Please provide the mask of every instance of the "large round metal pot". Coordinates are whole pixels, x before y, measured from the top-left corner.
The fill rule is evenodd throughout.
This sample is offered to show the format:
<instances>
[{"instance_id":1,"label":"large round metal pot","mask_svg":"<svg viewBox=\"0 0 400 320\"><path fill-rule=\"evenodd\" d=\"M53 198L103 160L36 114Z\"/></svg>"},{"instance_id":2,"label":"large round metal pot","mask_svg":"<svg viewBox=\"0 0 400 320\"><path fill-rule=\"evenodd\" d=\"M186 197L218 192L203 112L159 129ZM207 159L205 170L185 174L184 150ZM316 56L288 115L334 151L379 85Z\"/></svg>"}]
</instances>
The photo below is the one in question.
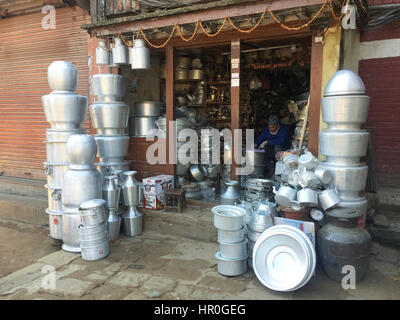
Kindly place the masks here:
<instances>
[{"instance_id":1,"label":"large round metal pot","mask_svg":"<svg viewBox=\"0 0 400 320\"><path fill-rule=\"evenodd\" d=\"M96 49L96 64L99 65L109 65L110 63L110 56L111 52L108 50L106 42L102 40L100 40L99 42L98 40L98 45Z\"/></svg>"},{"instance_id":2,"label":"large round metal pot","mask_svg":"<svg viewBox=\"0 0 400 320\"><path fill-rule=\"evenodd\" d=\"M94 169L88 170L73 170L69 169L65 172L64 179L62 187L62 200L64 206L69 206L79 208L82 202L93 199L102 199L102 179L100 173Z\"/></svg>"},{"instance_id":3,"label":"large round metal pot","mask_svg":"<svg viewBox=\"0 0 400 320\"><path fill-rule=\"evenodd\" d=\"M97 98L96 101L107 102L113 102L122 101L125 95L126 89L126 79L122 75L114 74L95 74L90 79L90 93Z\"/></svg>"},{"instance_id":4,"label":"large round metal pot","mask_svg":"<svg viewBox=\"0 0 400 320\"><path fill-rule=\"evenodd\" d=\"M68 91L73 92L76 90L78 81L78 72L75 66L71 62L65 61L53 61L48 68L48 83L50 87L53 91Z\"/></svg>"},{"instance_id":5,"label":"large round metal pot","mask_svg":"<svg viewBox=\"0 0 400 320\"><path fill-rule=\"evenodd\" d=\"M67 154L67 150L66 146L69 137L75 134L83 134L87 133L85 129L72 130L64 131L56 131L47 129L46 132L46 150L47 162L54 163L67 163L69 160Z\"/></svg>"},{"instance_id":6,"label":"large round metal pot","mask_svg":"<svg viewBox=\"0 0 400 320\"><path fill-rule=\"evenodd\" d=\"M245 235L244 228L241 228L243 229L232 231L233 230L228 230L218 229L218 242L226 243L229 244L240 243L244 241L245 239Z\"/></svg>"},{"instance_id":7,"label":"large round metal pot","mask_svg":"<svg viewBox=\"0 0 400 320\"><path fill-rule=\"evenodd\" d=\"M292 201L296 199L297 193L296 189L286 186L281 186L278 191L275 195L275 201L280 205L284 206L289 207Z\"/></svg>"},{"instance_id":8,"label":"large round metal pot","mask_svg":"<svg viewBox=\"0 0 400 320\"><path fill-rule=\"evenodd\" d=\"M176 59L176 67L179 68L188 69L190 67L192 60L191 58L183 56L178 56Z\"/></svg>"},{"instance_id":9,"label":"large round metal pot","mask_svg":"<svg viewBox=\"0 0 400 320\"><path fill-rule=\"evenodd\" d=\"M331 172L332 180L330 184L330 188L336 188L341 200L346 201L358 201L362 199L359 193L365 189L368 172L368 166L346 167L340 167L331 165L327 165L323 164L325 168Z\"/></svg>"},{"instance_id":10,"label":"large round metal pot","mask_svg":"<svg viewBox=\"0 0 400 320\"><path fill-rule=\"evenodd\" d=\"M158 118L159 117L135 117L133 123L133 132L135 137L143 137L150 136L156 132L157 132L156 122Z\"/></svg>"},{"instance_id":11,"label":"large round metal pot","mask_svg":"<svg viewBox=\"0 0 400 320\"><path fill-rule=\"evenodd\" d=\"M218 241L219 243L220 250L220 254L222 258L231 259L240 259L247 256L247 244L248 240L246 238L245 240L239 243L227 243Z\"/></svg>"},{"instance_id":12,"label":"large round metal pot","mask_svg":"<svg viewBox=\"0 0 400 320\"><path fill-rule=\"evenodd\" d=\"M49 210L51 209L46 209L46 213L48 214L49 218L49 223L50 235L53 239L57 239L62 240L62 212L57 212Z\"/></svg>"},{"instance_id":13,"label":"large round metal pot","mask_svg":"<svg viewBox=\"0 0 400 320\"><path fill-rule=\"evenodd\" d=\"M83 122L86 122L86 117L88 105L88 101L87 97L78 95L74 93L53 93L42 96L42 102L47 122L51 125L52 129L63 130L80 129Z\"/></svg>"},{"instance_id":14,"label":"large round metal pot","mask_svg":"<svg viewBox=\"0 0 400 320\"><path fill-rule=\"evenodd\" d=\"M188 71L188 78L192 80L200 80L204 79L204 70L200 69L193 69Z\"/></svg>"},{"instance_id":15,"label":"large round metal pot","mask_svg":"<svg viewBox=\"0 0 400 320\"><path fill-rule=\"evenodd\" d=\"M239 259L227 259L222 257L219 251L215 254L215 258L217 259L217 267L218 273L219 273L225 276L238 276L243 274L247 272L247 255L243 258Z\"/></svg>"},{"instance_id":16,"label":"large round metal pot","mask_svg":"<svg viewBox=\"0 0 400 320\"><path fill-rule=\"evenodd\" d=\"M127 104L121 103L95 103L89 107L92 124L95 129L97 129L97 133L100 135L119 135L124 134L125 130L128 126L129 114L129 108Z\"/></svg>"},{"instance_id":17,"label":"large round metal pot","mask_svg":"<svg viewBox=\"0 0 400 320\"><path fill-rule=\"evenodd\" d=\"M80 223L81 225L81 220L78 208L74 209L70 208L67 209L65 208L63 209L62 224L62 228L63 242L62 249L69 252L81 252L80 246L79 227Z\"/></svg>"},{"instance_id":18,"label":"large round metal pot","mask_svg":"<svg viewBox=\"0 0 400 320\"><path fill-rule=\"evenodd\" d=\"M246 215L246 211L242 208L234 206L228 205L221 205L211 208L214 215L214 226L219 229L234 231L241 230L244 225L244 216Z\"/></svg>"},{"instance_id":19,"label":"large round metal pot","mask_svg":"<svg viewBox=\"0 0 400 320\"><path fill-rule=\"evenodd\" d=\"M147 48L145 43L143 39L136 39L132 48L128 49L130 50L130 57L129 62L130 60L131 68L134 70L149 70L150 68L150 56L149 49Z\"/></svg>"},{"instance_id":20,"label":"large round metal pot","mask_svg":"<svg viewBox=\"0 0 400 320\"><path fill-rule=\"evenodd\" d=\"M249 227L247 236L248 238L252 243L254 245L257 240L265 230L259 232L254 230L250 227ZM253 247L252 250L254 247L253 245Z\"/></svg>"},{"instance_id":21,"label":"large round metal pot","mask_svg":"<svg viewBox=\"0 0 400 320\"><path fill-rule=\"evenodd\" d=\"M266 214L261 212L255 211L252 216L250 221L248 225L251 230L259 232L262 232L273 225L273 216L270 214ZM255 241L254 239L251 240Z\"/></svg>"},{"instance_id":22,"label":"large round metal pot","mask_svg":"<svg viewBox=\"0 0 400 320\"><path fill-rule=\"evenodd\" d=\"M86 247L82 246L81 251L82 259L88 261L93 261L101 259L107 257L109 253L110 252L108 239L102 243L98 245Z\"/></svg>"},{"instance_id":23,"label":"large round metal pot","mask_svg":"<svg viewBox=\"0 0 400 320\"><path fill-rule=\"evenodd\" d=\"M310 207L314 207L318 206L318 195L317 191L314 190L309 188L303 188L297 192L297 201L301 206Z\"/></svg>"},{"instance_id":24,"label":"large round metal pot","mask_svg":"<svg viewBox=\"0 0 400 320\"><path fill-rule=\"evenodd\" d=\"M326 162L341 165L351 165L355 166L359 164L360 158L366 155L368 143L369 135L368 131L340 131L324 130L319 132L320 152L326 156Z\"/></svg>"},{"instance_id":25,"label":"large round metal pot","mask_svg":"<svg viewBox=\"0 0 400 320\"><path fill-rule=\"evenodd\" d=\"M343 281L343 267L349 265L355 268L355 274L356 281L361 280L365 275L368 268L371 243L371 237L365 229L357 226L358 220L360 216L354 209L344 208L337 208L325 211L325 216L327 223L317 232L318 249L323 268L330 278L339 282Z\"/></svg>"},{"instance_id":26,"label":"large round metal pot","mask_svg":"<svg viewBox=\"0 0 400 320\"><path fill-rule=\"evenodd\" d=\"M80 240L91 241L102 238L107 238L108 234L107 227L107 222L103 221L102 223L94 225L89 226L85 226L81 224L78 227Z\"/></svg>"},{"instance_id":27,"label":"large round metal pot","mask_svg":"<svg viewBox=\"0 0 400 320\"><path fill-rule=\"evenodd\" d=\"M366 91L363 82L358 74L350 70L343 69L337 72L331 77L325 88L324 92L324 96L353 95L363 95Z\"/></svg>"},{"instance_id":28,"label":"large round metal pot","mask_svg":"<svg viewBox=\"0 0 400 320\"><path fill-rule=\"evenodd\" d=\"M160 102L154 101L142 101L144 102L139 102L135 103L134 112L133 111L133 116L140 117L159 117L160 115Z\"/></svg>"},{"instance_id":29,"label":"large round metal pot","mask_svg":"<svg viewBox=\"0 0 400 320\"><path fill-rule=\"evenodd\" d=\"M359 215L358 224L358 226L363 227L364 229L366 222L368 207L368 201L366 198L362 198L362 200L358 201L342 201L338 204L338 208L350 208L356 211L356 214Z\"/></svg>"},{"instance_id":30,"label":"large round metal pot","mask_svg":"<svg viewBox=\"0 0 400 320\"><path fill-rule=\"evenodd\" d=\"M52 163L44 162L44 170L47 177L47 184L54 187L55 188L59 188L60 190L63 183L65 171L68 169L68 163Z\"/></svg>"},{"instance_id":31,"label":"large round metal pot","mask_svg":"<svg viewBox=\"0 0 400 320\"><path fill-rule=\"evenodd\" d=\"M240 185L239 181L225 181L226 189L221 195L221 199L225 199L234 200L239 199L240 195Z\"/></svg>"},{"instance_id":32,"label":"large round metal pot","mask_svg":"<svg viewBox=\"0 0 400 320\"><path fill-rule=\"evenodd\" d=\"M367 120L370 98L365 95L353 95L351 96L336 96L326 97L322 99L322 120L328 124L329 130L360 130L362 124L366 122Z\"/></svg>"},{"instance_id":33,"label":"large round metal pot","mask_svg":"<svg viewBox=\"0 0 400 320\"><path fill-rule=\"evenodd\" d=\"M195 165L191 165L189 169L192 176L196 181L202 181L206 177L206 173L202 166L203 165L199 165L193 164Z\"/></svg>"},{"instance_id":34,"label":"large round metal pot","mask_svg":"<svg viewBox=\"0 0 400 320\"><path fill-rule=\"evenodd\" d=\"M107 219L106 215L105 208L106 201L102 199L93 199L82 202L79 208L82 224L84 226L90 226L97 225L103 223Z\"/></svg>"},{"instance_id":35,"label":"large round metal pot","mask_svg":"<svg viewBox=\"0 0 400 320\"><path fill-rule=\"evenodd\" d=\"M66 147L69 163L73 165L92 165L96 157L97 148L95 139L91 135L87 134L74 134L69 137L67 143Z\"/></svg>"},{"instance_id":36,"label":"large round metal pot","mask_svg":"<svg viewBox=\"0 0 400 320\"><path fill-rule=\"evenodd\" d=\"M188 78L188 71L187 69L183 69L177 68L175 71L175 79L178 80L187 80Z\"/></svg>"},{"instance_id":37,"label":"large round metal pot","mask_svg":"<svg viewBox=\"0 0 400 320\"><path fill-rule=\"evenodd\" d=\"M63 208L62 207L62 192L61 188L58 188L54 186L50 186L46 184L45 187L47 189L48 193L48 206L49 210L57 212L62 212Z\"/></svg>"},{"instance_id":38,"label":"large round metal pot","mask_svg":"<svg viewBox=\"0 0 400 320\"><path fill-rule=\"evenodd\" d=\"M95 138L97 145L97 156L103 160L103 162L112 162L117 161L124 158L128 154L129 140L129 136L116 135L112 136L99 136L98 134Z\"/></svg>"},{"instance_id":39,"label":"large round metal pot","mask_svg":"<svg viewBox=\"0 0 400 320\"><path fill-rule=\"evenodd\" d=\"M323 210L327 210L334 207L338 205L341 200L338 194L335 189L326 189L319 194L319 202Z\"/></svg>"}]
</instances>

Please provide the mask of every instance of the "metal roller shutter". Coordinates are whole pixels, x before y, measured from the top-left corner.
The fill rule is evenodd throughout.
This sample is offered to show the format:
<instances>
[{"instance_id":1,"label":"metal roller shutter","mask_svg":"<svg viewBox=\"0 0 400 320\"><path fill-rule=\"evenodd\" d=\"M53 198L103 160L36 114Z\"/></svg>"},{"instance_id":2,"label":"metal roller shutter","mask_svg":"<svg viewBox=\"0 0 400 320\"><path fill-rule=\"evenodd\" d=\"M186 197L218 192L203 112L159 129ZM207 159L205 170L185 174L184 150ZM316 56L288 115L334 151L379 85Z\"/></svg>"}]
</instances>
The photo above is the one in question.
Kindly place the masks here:
<instances>
[{"instance_id":1,"label":"metal roller shutter","mask_svg":"<svg viewBox=\"0 0 400 320\"><path fill-rule=\"evenodd\" d=\"M90 16L77 6L56 9L56 30L43 30L42 25L43 14L37 13L8 18L0 20L0 33L2 40L0 47L0 174L11 176L39 179L45 179L43 168L43 163L46 159L45 132L50 126L46 121L40 98L51 91L47 82L47 68L54 60L66 60L72 62L77 67L79 74L79 80L77 93L88 96L89 92L88 76L89 72L87 43L89 37L85 30L80 29L80 25L90 22ZM89 113L84 127L90 129Z\"/></svg>"}]
</instances>

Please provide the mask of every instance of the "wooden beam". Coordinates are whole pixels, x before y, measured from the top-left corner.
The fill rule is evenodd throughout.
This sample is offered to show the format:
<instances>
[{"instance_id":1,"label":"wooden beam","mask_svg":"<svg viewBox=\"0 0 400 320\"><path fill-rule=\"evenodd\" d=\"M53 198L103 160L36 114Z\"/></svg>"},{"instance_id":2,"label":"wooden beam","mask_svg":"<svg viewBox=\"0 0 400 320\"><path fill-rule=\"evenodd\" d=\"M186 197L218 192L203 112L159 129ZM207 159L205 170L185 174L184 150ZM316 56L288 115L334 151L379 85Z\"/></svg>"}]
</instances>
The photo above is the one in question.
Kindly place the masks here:
<instances>
[{"instance_id":1,"label":"wooden beam","mask_svg":"<svg viewBox=\"0 0 400 320\"><path fill-rule=\"evenodd\" d=\"M233 142L235 140L235 136L234 131L237 129L241 129L241 124L240 117L241 113L240 106L240 67L241 45L240 40L237 39L231 42L231 119L232 141ZM235 172L238 165L236 164L235 153L240 154L241 152L235 150L235 144L232 142L232 155L231 180L239 180L240 178Z\"/></svg>"},{"instance_id":2,"label":"wooden beam","mask_svg":"<svg viewBox=\"0 0 400 320\"><path fill-rule=\"evenodd\" d=\"M318 137L320 122L321 96L322 68L323 50L322 35L320 32L316 32L312 37L311 56L310 84L310 95L309 118L308 150L315 156L318 157L319 149L319 142Z\"/></svg>"},{"instance_id":3,"label":"wooden beam","mask_svg":"<svg viewBox=\"0 0 400 320\"><path fill-rule=\"evenodd\" d=\"M120 32L124 33L137 31L141 28L144 30L172 26L176 23L181 25L185 24L194 23L199 19L204 22L214 20L223 19L227 16L234 17L262 13L265 9L267 5L271 11L277 11L323 4L325 0L276 0L268 3L262 1L226 6L226 1L218 1L206 4L195 11L169 15L164 14L161 18L162 13L131 16L109 20L103 23L95 23L83 25L82 28L88 30L92 30L96 32L98 36L104 36L114 34ZM168 10L166 11L174 12L174 10Z\"/></svg>"},{"instance_id":4,"label":"wooden beam","mask_svg":"<svg viewBox=\"0 0 400 320\"><path fill-rule=\"evenodd\" d=\"M172 45L168 45L165 50L166 68L166 122L167 126L166 147L166 157L168 172L168 174L172 174L175 175L176 171L176 165L172 163L176 162L176 154L170 154L170 151L176 150L176 129L170 133L170 122L175 120L175 86L174 82L175 78L175 62L174 57L175 49ZM170 150L170 136L171 140L172 150Z\"/></svg>"}]
</instances>

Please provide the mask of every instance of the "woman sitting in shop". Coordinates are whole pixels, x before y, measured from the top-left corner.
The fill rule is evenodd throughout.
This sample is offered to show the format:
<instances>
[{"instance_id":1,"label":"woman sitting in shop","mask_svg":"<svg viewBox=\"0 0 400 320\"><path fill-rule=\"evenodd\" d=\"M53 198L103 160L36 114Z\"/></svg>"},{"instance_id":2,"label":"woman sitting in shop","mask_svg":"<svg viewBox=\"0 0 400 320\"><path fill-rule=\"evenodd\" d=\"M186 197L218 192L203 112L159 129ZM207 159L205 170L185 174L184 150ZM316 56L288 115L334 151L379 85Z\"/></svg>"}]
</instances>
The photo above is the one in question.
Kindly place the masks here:
<instances>
[{"instance_id":1,"label":"woman sitting in shop","mask_svg":"<svg viewBox=\"0 0 400 320\"><path fill-rule=\"evenodd\" d=\"M266 177L270 177L275 166L276 162L276 153L288 149L290 146L290 132L287 126L280 123L278 117L275 115L271 115L268 119L268 126L263 129L260 136L256 139L255 144L255 148L260 149L264 148L265 152L265 158L266 164L264 173Z\"/></svg>"}]
</instances>

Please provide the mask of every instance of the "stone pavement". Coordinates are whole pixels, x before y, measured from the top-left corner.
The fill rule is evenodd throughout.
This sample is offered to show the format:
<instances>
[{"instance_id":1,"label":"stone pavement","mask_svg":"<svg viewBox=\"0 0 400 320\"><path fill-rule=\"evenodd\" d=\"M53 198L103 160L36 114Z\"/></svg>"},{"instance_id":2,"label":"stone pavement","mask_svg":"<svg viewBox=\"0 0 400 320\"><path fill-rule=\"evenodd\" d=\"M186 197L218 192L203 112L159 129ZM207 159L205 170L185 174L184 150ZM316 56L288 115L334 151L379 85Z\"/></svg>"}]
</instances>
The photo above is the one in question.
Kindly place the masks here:
<instances>
[{"instance_id":1,"label":"stone pavement","mask_svg":"<svg viewBox=\"0 0 400 320\"><path fill-rule=\"evenodd\" d=\"M214 255L218 248L218 243L192 240L185 238L163 235L146 230L141 236L130 238L122 236L119 240L112 244L110 255L105 259L93 262L83 261L79 255L58 250L39 259L24 268L8 274L0 279L0 299L100 299L104 300L121 299L129 300L148 299L209 299L213 300L234 299L400 299L400 282L399 251L374 244L369 271L365 279L357 284L357 289L343 290L340 284L328 279L324 272L318 266L316 274L306 286L294 292L288 293L274 292L264 287L257 279L253 272L249 271L243 276L227 278L218 274Z\"/></svg>"}]
</instances>

